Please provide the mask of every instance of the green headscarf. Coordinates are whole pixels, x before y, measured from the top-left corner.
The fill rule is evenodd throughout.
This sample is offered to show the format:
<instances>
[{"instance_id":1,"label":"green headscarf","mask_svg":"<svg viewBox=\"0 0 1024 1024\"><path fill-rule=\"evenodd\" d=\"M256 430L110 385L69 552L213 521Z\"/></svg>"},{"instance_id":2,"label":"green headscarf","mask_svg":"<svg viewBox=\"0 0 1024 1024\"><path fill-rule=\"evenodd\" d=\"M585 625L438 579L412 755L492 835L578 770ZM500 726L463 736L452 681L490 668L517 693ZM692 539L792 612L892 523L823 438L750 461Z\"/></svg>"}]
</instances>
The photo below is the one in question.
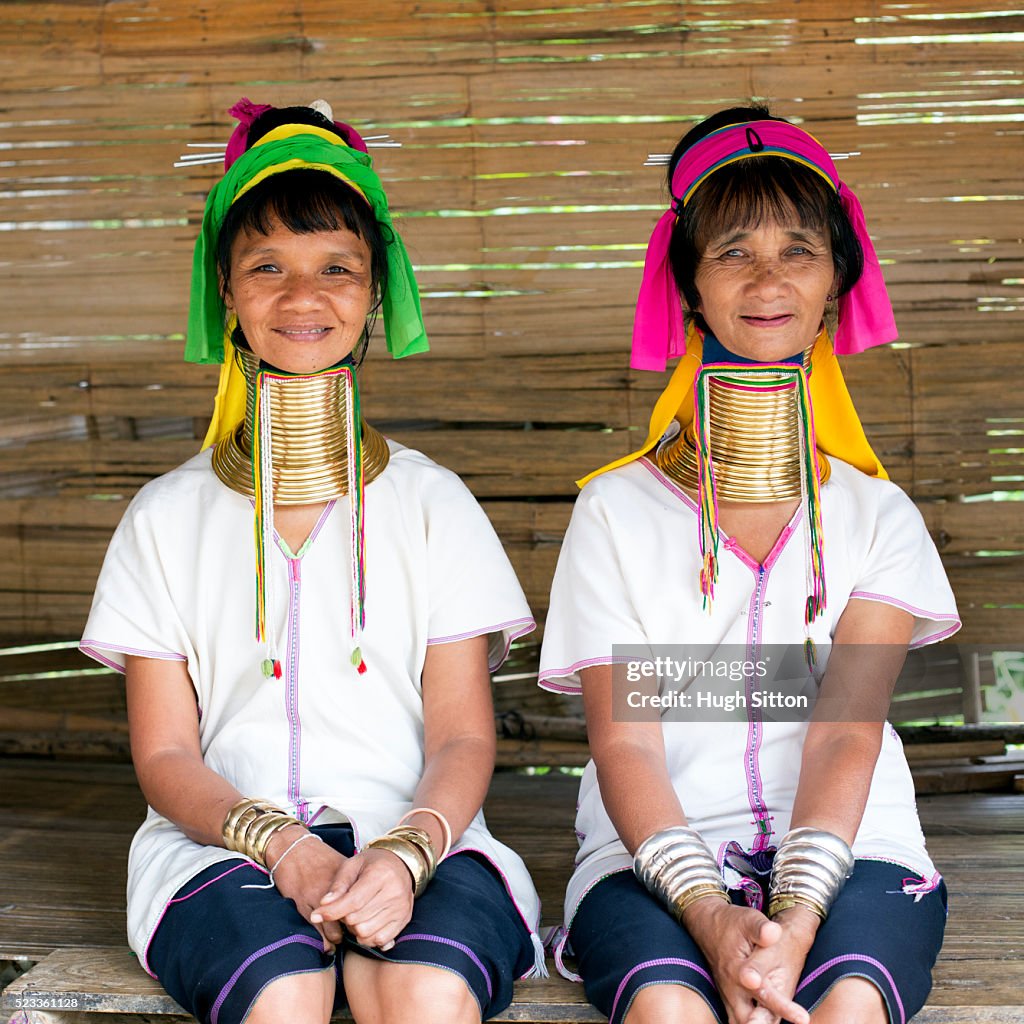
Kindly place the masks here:
<instances>
[{"instance_id":1,"label":"green headscarf","mask_svg":"<svg viewBox=\"0 0 1024 1024\"><path fill-rule=\"evenodd\" d=\"M345 144L341 139L334 142L296 126L294 136L262 142L241 154L210 192L206 204L201 231L194 250L189 317L185 360L205 364L224 362L224 336L226 313L221 296L216 254L218 236L230 206L239 195L258 179L293 169L331 169L363 193L386 237L388 282L380 303L387 346L394 359L429 350L429 346L423 322L418 290L405 246L393 225L382 183L373 169L370 156Z\"/></svg>"}]
</instances>

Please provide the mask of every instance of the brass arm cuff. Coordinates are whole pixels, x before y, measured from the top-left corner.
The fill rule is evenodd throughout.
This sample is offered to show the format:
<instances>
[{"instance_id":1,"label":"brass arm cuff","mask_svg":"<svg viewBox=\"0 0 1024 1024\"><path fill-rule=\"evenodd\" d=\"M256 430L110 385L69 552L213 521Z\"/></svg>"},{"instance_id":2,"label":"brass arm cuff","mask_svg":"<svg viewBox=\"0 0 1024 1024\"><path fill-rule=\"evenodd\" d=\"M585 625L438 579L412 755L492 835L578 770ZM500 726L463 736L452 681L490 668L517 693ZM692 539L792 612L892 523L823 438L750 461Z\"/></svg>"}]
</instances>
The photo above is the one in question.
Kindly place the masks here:
<instances>
[{"instance_id":1,"label":"brass arm cuff","mask_svg":"<svg viewBox=\"0 0 1024 1024\"><path fill-rule=\"evenodd\" d=\"M827 909L821 904L809 897L798 895L772 897L768 905L767 916L772 919L779 914L796 906L802 906L814 912L821 920L825 920L827 916Z\"/></svg>"},{"instance_id":2,"label":"brass arm cuff","mask_svg":"<svg viewBox=\"0 0 1024 1024\"><path fill-rule=\"evenodd\" d=\"M276 833L292 825L303 825L298 819L284 813L270 813L257 820L246 843L245 851L247 856L266 867L266 852L269 842Z\"/></svg>"},{"instance_id":3,"label":"brass arm cuff","mask_svg":"<svg viewBox=\"0 0 1024 1024\"><path fill-rule=\"evenodd\" d=\"M238 827L241 816L246 812L254 809L259 811L280 810L268 801L261 799L243 798L237 802L229 809L222 826L222 836L227 840L229 836L233 836Z\"/></svg>"},{"instance_id":4,"label":"brass arm cuff","mask_svg":"<svg viewBox=\"0 0 1024 1024\"><path fill-rule=\"evenodd\" d=\"M418 846L409 840L386 834L368 842L366 848L380 849L389 851L399 858L409 871L412 879L414 897L421 895L432 876L428 871L427 861L423 853Z\"/></svg>"},{"instance_id":5,"label":"brass arm cuff","mask_svg":"<svg viewBox=\"0 0 1024 1024\"><path fill-rule=\"evenodd\" d=\"M685 890L674 902L671 908L677 920L681 921L684 911L695 903L710 896L719 898L727 903L731 903L731 899L727 892L714 885L698 885Z\"/></svg>"},{"instance_id":6,"label":"brass arm cuff","mask_svg":"<svg viewBox=\"0 0 1024 1024\"><path fill-rule=\"evenodd\" d=\"M265 860L266 849L271 837L279 830L292 824L303 825L299 820L287 814L268 801L246 798L239 801L229 810L222 827L222 837L227 850L243 854L266 868Z\"/></svg>"},{"instance_id":7,"label":"brass arm cuff","mask_svg":"<svg viewBox=\"0 0 1024 1024\"><path fill-rule=\"evenodd\" d=\"M424 829L415 826L399 825L389 830L385 835L412 843L422 855L426 864L429 877L432 878L437 869L438 859L428 832Z\"/></svg>"}]
</instances>

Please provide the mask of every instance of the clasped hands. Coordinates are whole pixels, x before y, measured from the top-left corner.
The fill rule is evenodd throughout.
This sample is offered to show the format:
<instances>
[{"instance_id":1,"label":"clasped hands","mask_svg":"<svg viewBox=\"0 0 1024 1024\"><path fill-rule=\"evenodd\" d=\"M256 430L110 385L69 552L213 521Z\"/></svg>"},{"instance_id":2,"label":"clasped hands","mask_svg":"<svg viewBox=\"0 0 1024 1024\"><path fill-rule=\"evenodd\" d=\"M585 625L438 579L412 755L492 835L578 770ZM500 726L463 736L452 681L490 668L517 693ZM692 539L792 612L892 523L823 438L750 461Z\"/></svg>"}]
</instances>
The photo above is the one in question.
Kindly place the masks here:
<instances>
[{"instance_id":1,"label":"clasped hands","mask_svg":"<svg viewBox=\"0 0 1024 1024\"><path fill-rule=\"evenodd\" d=\"M810 1024L808 1011L792 1000L819 921L813 913L802 908L787 910L771 921L759 911L714 899L705 899L693 904L684 912L683 923L707 958L717 987L728 1012L729 1024L777 1024L781 1019L796 1024Z\"/></svg>"},{"instance_id":2,"label":"clasped hands","mask_svg":"<svg viewBox=\"0 0 1024 1024\"><path fill-rule=\"evenodd\" d=\"M409 871L397 856L385 850L369 849L346 858L323 842L304 842L273 872L278 891L294 902L300 914L315 927L323 939L325 952L332 952L347 930L361 945L388 949L411 918L413 906L412 878ZM274 863L279 851L268 851L268 863Z\"/></svg>"}]
</instances>

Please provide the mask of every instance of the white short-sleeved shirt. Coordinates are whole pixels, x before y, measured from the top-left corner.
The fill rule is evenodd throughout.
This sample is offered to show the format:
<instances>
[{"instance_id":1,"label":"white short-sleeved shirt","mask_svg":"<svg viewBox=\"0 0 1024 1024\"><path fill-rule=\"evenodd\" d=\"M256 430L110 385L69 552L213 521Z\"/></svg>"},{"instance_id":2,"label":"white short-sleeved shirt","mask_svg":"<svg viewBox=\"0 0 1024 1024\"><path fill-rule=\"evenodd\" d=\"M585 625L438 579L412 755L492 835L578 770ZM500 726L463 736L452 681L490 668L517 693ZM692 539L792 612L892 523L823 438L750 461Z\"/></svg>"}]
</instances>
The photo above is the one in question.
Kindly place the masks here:
<instances>
[{"instance_id":1,"label":"white short-sleeved shirt","mask_svg":"<svg viewBox=\"0 0 1024 1024\"><path fill-rule=\"evenodd\" d=\"M281 542L268 553L266 570L272 582L274 623L283 677L266 679L260 669L265 650L254 641L255 577L252 501L230 490L213 474L209 450L144 487L130 504L109 545L82 643L84 652L122 671L126 654L186 662L200 710L200 740L205 762L244 794L269 799L309 823L352 822L357 848L394 825L409 808L424 767L421 677L427 646L487 634L491 670L506 658L512 639L535 628L526 600L499 541L481 508L458 477L418 452L390 442L390 464L365 490L366 623L360 644L368 671L360 676L351 665L349 499L331 501L302 550L294 557ZM151 809L132 843L129 860L128 927L130 944L146 965L146 950L170 898L189 878L232 853L192 842L176 826ZM498 868L528 927L536 932L540 903L522 859L492 837L479 813L454 849L480 851Z\"/></svg>"},{"instance_id":2,"label":"white short-sleeved shirt","mask_svg":"<svg viewBox=\"0 0 1024 1024\"><path fill-rule=\"evenodd\" d=\"M612 644L698 644L704 649L803 644L807 586L803 510L798 510L761 566L723 534L719 550L719 575L710 614L703 609L698 584L697 508L692 499L645 457L593 479L578 496L555 573L541 656L540 685L557 692L580 693L580 669L612 662ZM960 627L954 599L936 550L913 502L893 483L870 477L833 457L831 477L821 490L827 608L810 629L816 644L827 646L849 599L885 602L911 612L915 618L912 648L948 637ZM788 831L807 722L707 722L663 721L663 728L669 772L688 818L723 862L726 845L735 841L745 850L759 849ZM887 726L862 822L853 846L855 856L893 860L928 878L934 873L916 813L913 783L898 734ZM566 898L566 925L589 888L610 873L631 867L631 860L603 806L593 761L582 778L576 827L581 843Z\"/></svg>"}]
</instances>

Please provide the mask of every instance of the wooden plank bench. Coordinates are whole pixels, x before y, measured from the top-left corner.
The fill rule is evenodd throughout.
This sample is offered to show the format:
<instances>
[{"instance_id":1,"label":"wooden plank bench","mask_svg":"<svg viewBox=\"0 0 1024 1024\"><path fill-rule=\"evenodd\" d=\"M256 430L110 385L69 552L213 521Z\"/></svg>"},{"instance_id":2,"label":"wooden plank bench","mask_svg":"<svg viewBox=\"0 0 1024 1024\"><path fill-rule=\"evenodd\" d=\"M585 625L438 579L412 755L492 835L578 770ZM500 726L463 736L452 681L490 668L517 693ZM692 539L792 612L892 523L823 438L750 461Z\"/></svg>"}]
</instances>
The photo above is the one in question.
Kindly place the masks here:
<instances>
[{"instance_id":1,"label":"wooden plank bench","mask_svg":"<svg viewBox=\"0 0 1024 1024\"><path fill-rule=\"evenodd\" d=\"M0 1020L26 1024L172 1024L185 1019L180 1008L141 969L124 944L124 879L128 841L143 813L143 803L129 766L0 759L0 959L39 962L0 993ZM933 856L944 870L951 895L951 917L930 1003L914 1020L926 1024L1021 1024L1024 1014L1024 796L956 794L922 798L921 811ZM556 921L575 846L571 822L578 780L558 772L533 777L508 772L497 774L487 805L488 820L495 834L523 853L540 890L548 924ZM586 1003L580 986L554 978L517 984L513 1005L496 1019L547 1024L604 1020Z\"/></svg>"}]
</instances>

